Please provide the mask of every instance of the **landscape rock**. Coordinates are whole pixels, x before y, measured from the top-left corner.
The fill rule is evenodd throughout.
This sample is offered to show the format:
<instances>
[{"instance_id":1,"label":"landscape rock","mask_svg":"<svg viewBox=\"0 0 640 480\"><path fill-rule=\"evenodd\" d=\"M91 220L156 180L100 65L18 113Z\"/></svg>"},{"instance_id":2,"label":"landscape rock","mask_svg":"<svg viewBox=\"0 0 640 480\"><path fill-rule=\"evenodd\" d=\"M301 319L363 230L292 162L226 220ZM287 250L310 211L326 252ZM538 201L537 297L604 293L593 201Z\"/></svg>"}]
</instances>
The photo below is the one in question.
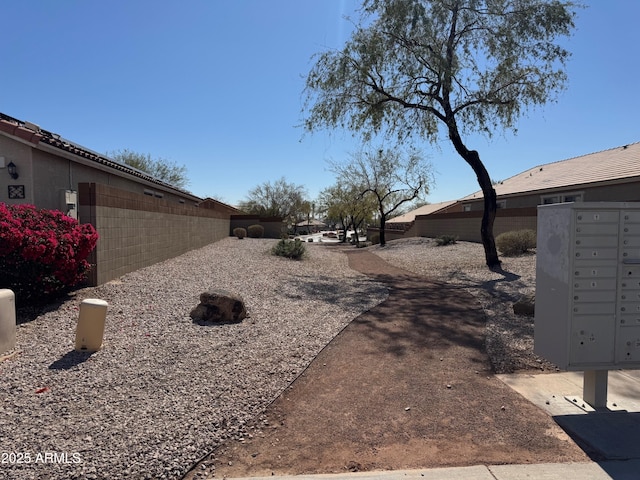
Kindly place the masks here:
<instances>
[{"instance_id":1,"label":"landscape rock","mask_svg":"<svg viewBox=\"0 0 640 480\"><path fill-rule=\"evenodd\" d=\"M245 303L241 296L221 289L212 289L200 294L200 304L191 311L190 316L194 322L202 324L215 323L236 323L240 322L247 317L247 313Z\"/></svg>"},{"instance_id":2,"label":"landscape rock","mask_svg":"<svg viewBox=\"0 0 640 480\"><path fill-rule=\"evenodd\" d=\"M513 304L513 312L517 315L534 316L535 310L535 294L529 294L521 296L518 301Z\"/></svg>"}]
</instances>

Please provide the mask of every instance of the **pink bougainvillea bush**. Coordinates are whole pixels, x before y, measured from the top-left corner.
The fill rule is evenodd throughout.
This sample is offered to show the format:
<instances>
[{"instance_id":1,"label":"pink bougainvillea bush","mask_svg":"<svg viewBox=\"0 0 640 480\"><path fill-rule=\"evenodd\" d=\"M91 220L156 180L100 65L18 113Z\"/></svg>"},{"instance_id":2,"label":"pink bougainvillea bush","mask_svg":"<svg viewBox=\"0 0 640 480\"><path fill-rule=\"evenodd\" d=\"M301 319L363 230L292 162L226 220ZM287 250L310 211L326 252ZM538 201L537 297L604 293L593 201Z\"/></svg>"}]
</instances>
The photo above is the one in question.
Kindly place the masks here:
<instances>
[{"instance_id":1,"label":"pink bougainvillea bush","mask_svg":"<svg viewBox=\"0 0 640 480\"><path fill-rule=\"evenodd\" d=\"M86 259L94 248L98 239L98 234L91 224L79 224L78 221L56 210L37 209L34 205L7 205L0 202L0 288L11 288L16 295L17 303L23 305L28 301L47 300L78 285L85 280L90 266Z\"/></svg>"}]
</instances>

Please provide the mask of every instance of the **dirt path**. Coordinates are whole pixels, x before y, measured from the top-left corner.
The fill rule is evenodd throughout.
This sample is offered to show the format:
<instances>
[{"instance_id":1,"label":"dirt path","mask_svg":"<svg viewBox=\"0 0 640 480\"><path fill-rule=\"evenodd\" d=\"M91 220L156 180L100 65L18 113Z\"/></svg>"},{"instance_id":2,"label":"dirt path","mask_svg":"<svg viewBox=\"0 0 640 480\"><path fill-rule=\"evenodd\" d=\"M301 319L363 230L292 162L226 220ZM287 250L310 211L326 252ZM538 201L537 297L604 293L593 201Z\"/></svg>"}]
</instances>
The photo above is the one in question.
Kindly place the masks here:
<instances>
[{"instance_id":1,"label":"dirt path","mask_svg":"<svg viewBox=\"0 0 640 480\"><path fill-rule=\"evenodd\" d=\"M493 376L484 347L484 313L474 298L461 288L436 283L391 265L368 251L347 251L351 268L386 282L391 290L387 301L358 317L319 354L309 367L268 409L253 437L223 445L207 461L209 474L217 478L290 474L441 467L486 464L588 461L587 457L552 420L547 414L510 389ZM203 478L203 470L197 469L187 478Z\"/></svg>"}]
</instances>

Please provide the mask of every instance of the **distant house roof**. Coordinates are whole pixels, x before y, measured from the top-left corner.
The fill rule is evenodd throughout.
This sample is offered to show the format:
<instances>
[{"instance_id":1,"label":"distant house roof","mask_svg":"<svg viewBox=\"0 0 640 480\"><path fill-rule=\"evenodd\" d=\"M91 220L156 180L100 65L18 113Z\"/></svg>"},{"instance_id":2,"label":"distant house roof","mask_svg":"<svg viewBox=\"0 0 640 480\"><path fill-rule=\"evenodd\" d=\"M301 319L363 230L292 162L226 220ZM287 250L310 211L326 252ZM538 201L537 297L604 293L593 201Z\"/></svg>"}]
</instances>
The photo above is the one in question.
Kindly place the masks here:
<instances>
[{"instance_id":1,"label":"distant house roof","mask_svg":"<svg viewBox=\"0 0 640 480\"><path fill-rule=\"evenodd\" d=\"M414 221L417 215L427 215L435 213L448 207L456 203L456 201L448 201L444 202L436 203L424 205L416 209L394 218L387 220L386 223L409 223Z\"/></svg>"},{"instance_id":2,"label":"distant house roof","mask_svg":"<svg viewBox=\"0 0 640 480\"><path fill-rule=\"evenodd\" d=\"M577 187L582 185L633 178L637 177L640 181L640 142L551 163L539 165L500 182L494 185L497 196L505 196L552 189ZM483 198L482 192L478 191L461 199L461 202Z\"/></svg>"},{"instance_id":3,"label":"distant house roof","mask_svg":"<svg viewBox=\"0 0 640 480\"><path fill-rule=\"evenodd\" d=\"M110 159L103 155L65 139L59 135L42 129L37 125L32 123L19 120L4 114L0 113L0 132L4 132L21 138L37 146L41 144L47 145L81 158L112 169L117 172L125 173L177 192L200 201L200 198L186 191L152 176L147 173L120 162Z\"/></svg>"}]
</instances>

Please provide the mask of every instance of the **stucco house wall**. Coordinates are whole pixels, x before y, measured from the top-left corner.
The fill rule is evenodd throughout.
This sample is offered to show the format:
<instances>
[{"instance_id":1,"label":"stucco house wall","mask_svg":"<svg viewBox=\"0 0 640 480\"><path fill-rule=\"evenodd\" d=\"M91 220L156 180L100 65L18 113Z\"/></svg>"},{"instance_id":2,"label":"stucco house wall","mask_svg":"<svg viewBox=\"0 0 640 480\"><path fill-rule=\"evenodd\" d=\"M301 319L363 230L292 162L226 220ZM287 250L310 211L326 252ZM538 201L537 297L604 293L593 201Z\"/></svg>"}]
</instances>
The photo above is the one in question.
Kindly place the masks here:
<instances>
[{"instance_id":1,"label":"stucco house wall","mask_svg":"<svg viewBox=\"0 0 640 480\"><path fill-rule=\"evenodd\" d=\"M0 201L9 204L29 203L39 208L60 210L77 218L82 223L92 223L100 237L90 262L95 265L89 281L94 285L101 284L129 272L173 257L229 236L231 214L238 210L219 201L207 201L152 177L145 173L114 161L44 130L33 124L17 120L0 113ZM19 177L14 179L9 176L7 166L10 162L16 165ZM70 209L65 194L71 190L75 208Z\"/></svg>"}]
</instances>

